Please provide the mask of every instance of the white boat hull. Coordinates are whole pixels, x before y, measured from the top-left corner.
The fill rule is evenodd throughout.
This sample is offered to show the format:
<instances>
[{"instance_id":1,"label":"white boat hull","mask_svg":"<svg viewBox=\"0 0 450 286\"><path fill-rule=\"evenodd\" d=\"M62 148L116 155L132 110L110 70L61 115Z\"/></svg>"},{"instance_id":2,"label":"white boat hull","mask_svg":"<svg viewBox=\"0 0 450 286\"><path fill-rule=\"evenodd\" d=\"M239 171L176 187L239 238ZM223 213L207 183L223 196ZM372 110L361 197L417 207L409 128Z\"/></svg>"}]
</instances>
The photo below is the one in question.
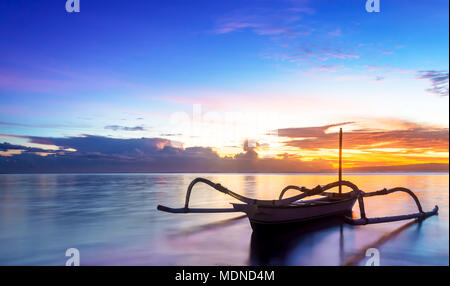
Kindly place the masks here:
<instances>
[{"instance_id":1,"label":"white boat hull","mask_svg":"<svg viewBox=\"0 0 450 286\"><path fill-rule=\"evenodd\" d=\"M350 198L341 200L331 201L322 199L292 204L283 207L267 206L260 206L245 204L233 204L234 209L241 211L246 213L252 225L255 224L282 224L293 223L317 219L332 216L339 215L350 212L355 204L356 198Z\"/></svg>"}]
</instances>

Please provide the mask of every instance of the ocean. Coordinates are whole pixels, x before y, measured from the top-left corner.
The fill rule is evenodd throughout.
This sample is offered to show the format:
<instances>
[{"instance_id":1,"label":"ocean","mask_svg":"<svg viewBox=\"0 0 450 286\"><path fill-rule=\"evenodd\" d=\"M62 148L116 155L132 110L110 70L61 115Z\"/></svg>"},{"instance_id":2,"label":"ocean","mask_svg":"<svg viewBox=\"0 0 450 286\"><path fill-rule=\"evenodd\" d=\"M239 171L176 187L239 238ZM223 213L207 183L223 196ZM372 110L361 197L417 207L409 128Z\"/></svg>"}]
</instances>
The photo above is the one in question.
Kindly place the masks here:
<instances>
[{"instance_id":1,"label":"ocean","mask_svg":"<svg viewBox=\"0 0 450 286\"><path fill-rule=\"evenodd\" d=\"M353 226L342 223L311 223L282 232L269 234L253 233L247 218L240 213L208 214L170 214L156 210L158 204L174 207L183 207L186 189L192 179L199 177L205 177L245 196L263 199L276 199L285 185L296 185L309 187L326 184L337 180L336 174L32 174L0 174L0 265L64 265L69 258L65 255L68 248L75 248L79 250L81 265L366 265L371 256L367 249L375 249L379 254L380 265L449 265L449 173L404 173L400 174L344 174L344 179L351 181L365 192L400 186L408 188L417 194L425 210L431 210L435 205L439 205L439 214L420 222L412 220L362 226ZM417 211L413 200L405 194L397 193L391 195L364 199L368 217L413 213ZM199 183L194 189L190 201L192 207L230 207L229 203L236 200ZM358 204L353 208L354 216L358 216Z\"/></svg>"}]
</instances>

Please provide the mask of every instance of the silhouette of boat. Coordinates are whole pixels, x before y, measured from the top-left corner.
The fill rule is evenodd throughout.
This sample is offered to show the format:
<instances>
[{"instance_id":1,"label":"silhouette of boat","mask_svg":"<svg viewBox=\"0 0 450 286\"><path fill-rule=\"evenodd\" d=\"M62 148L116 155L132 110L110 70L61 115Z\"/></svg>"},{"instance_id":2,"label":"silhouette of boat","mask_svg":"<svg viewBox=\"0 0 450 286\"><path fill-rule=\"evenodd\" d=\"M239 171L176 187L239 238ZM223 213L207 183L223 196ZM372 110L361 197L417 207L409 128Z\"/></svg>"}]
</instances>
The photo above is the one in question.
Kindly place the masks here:
<instances>
[{"instance_id":1,"label":"silhouette of boat","mask_svg":"<svg viewBox=\"0 0 450 286\"><path fill-rule=\"evenodd\" d=\"M405 188L399 187L372 192L363 192L354 184L348 181L342 180L342 129L340 129L339 144L339 180L324 186L319 185L311 189L291 185L284 188L281 192L278 200L261 200L245 197L207 179L203 178L196 178L188 186L184 208L171 208L166 206L158 205L157 210L173 213L212 213L235 212L242 212L246 214L250 222L253 229L271 226L290 225L293 223L303 222L333 216L342 216L346 222L355 225L360 225L389 222L416 218L420 220L438 213L438 205L432 211L424 212L418 199L414 193L410 190ZM363 198L375 196L386 195L395 192L404 192L410 195L414 200L418 209L417 213L395 216L371 218L366 217ZM218 191L228 195L242 202L241 204L233 203L233 208L189 208L189 201L192 190L195 184L200 182L206 184ZM351 211L356 201L358 201L360 210L361 218L355 219L348 215ZM284 194L289 190L298 190L300 194L287 198L283 198ZM342 192L342 185L350 188L351 192ZM313 196L322 196L322 198L307 200L302 199ZM339 187L339 192L327 192L331 189Z\"/></svg>"}]
</instances>

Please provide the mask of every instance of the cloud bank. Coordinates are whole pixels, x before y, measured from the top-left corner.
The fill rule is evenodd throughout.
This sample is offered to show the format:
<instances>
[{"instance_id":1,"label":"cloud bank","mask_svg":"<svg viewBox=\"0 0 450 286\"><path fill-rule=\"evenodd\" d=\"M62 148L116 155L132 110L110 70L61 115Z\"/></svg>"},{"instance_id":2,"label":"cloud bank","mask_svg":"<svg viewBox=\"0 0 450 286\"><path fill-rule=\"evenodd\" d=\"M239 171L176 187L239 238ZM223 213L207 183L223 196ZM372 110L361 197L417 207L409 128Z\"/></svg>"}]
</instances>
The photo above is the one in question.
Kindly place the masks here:
<instances>
[{"instance_id":1,"label":"cloud bank","mask_svg":"<svg viewBox=\"0 0 450 286\"><path fill-rule=\"evenodd\" d=\"M233 156L221 157L212 148L204 147L183 148L172 144L170 140L161 138L142 138L124 139L90 135L59 138L47 137L7 135L7 137L24 139L38 147L31 147L5 142L0 144L0 173L20 173L103 172L313 172L335 172L337 141L336 127L346 126L344 140L346 171L448 171L449 128L428 127L408 122L390 122L394 130L354 129L354 121L314 127L286 128L278 130L278 138L283 140L284 147L296 150L292 153L278 153L275 157L263 158L257 153L269 147L263 144L256 144L253 148L245 141L243 151ZM306 155L302 158L299 154Z\"/></svg>"},{"instance_id":2,"label":"cloud bank","mask_svg":"<svg viewBox=\"0 0 450 286\"><path fill-rule=\"evenodd\" d=\"M158 138L120 139L98 136L87 135L80 137L57 138L41 137L20 137L26 138L32 143L48 145L55 145L60 147L60 151L49 151L6 143L0 144L0 150L23 150L22 154L0 157L0 173L81 172L325 172L333 169L330 163L320 159L306 162L299 159L286 156L282 159L268 158L259 158L255 150L247 146L244 152L232 157L222 158L210 148L199 147L181 148L172 147L169 140ZM40 151L49 153L45 156L39 155Z\"/></svg>"},{"instance_id":3,"label":"cloud bank","mask_svg":"<svg viewBox=\"0 0 450 286\"><path fill-rule=\"evenodd\" d=\"M345 140L344 148L361 150L379 148L425 149L431 149L438 152L449 152L449 128L426 128L419 125L414 125L409 128L401 130L382 130L360 129L345 133ZM278 132L279 136L288 137L293 139L285 142L287 146L297 147L306 150L315 150L336 145L336 134L324 132L331 127L347 124L350 123L342 123L344 124L330 125L319 127L298 128L280 129Z\"/></svg>"}]
</instances>

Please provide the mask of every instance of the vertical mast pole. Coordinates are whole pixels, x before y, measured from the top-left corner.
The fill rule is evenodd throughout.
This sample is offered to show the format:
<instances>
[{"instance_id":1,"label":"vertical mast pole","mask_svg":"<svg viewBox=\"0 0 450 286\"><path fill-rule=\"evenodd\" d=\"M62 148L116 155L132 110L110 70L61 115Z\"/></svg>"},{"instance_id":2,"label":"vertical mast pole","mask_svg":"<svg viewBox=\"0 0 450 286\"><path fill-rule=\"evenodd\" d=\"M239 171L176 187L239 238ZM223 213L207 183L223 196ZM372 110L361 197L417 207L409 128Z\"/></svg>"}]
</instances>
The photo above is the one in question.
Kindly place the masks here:
<instances>
[{"instance_id":1,"label":"vertical mast pole","mask_svg":"<svg viewBox=\"0 0 450 286\"><path fill-rule=\"evenodd\" d=\"M342 191L342 187L341 183L342 179L342 128L340 128L339 137L339 192L341 195Z\"/></svg>"}]
</instances>

